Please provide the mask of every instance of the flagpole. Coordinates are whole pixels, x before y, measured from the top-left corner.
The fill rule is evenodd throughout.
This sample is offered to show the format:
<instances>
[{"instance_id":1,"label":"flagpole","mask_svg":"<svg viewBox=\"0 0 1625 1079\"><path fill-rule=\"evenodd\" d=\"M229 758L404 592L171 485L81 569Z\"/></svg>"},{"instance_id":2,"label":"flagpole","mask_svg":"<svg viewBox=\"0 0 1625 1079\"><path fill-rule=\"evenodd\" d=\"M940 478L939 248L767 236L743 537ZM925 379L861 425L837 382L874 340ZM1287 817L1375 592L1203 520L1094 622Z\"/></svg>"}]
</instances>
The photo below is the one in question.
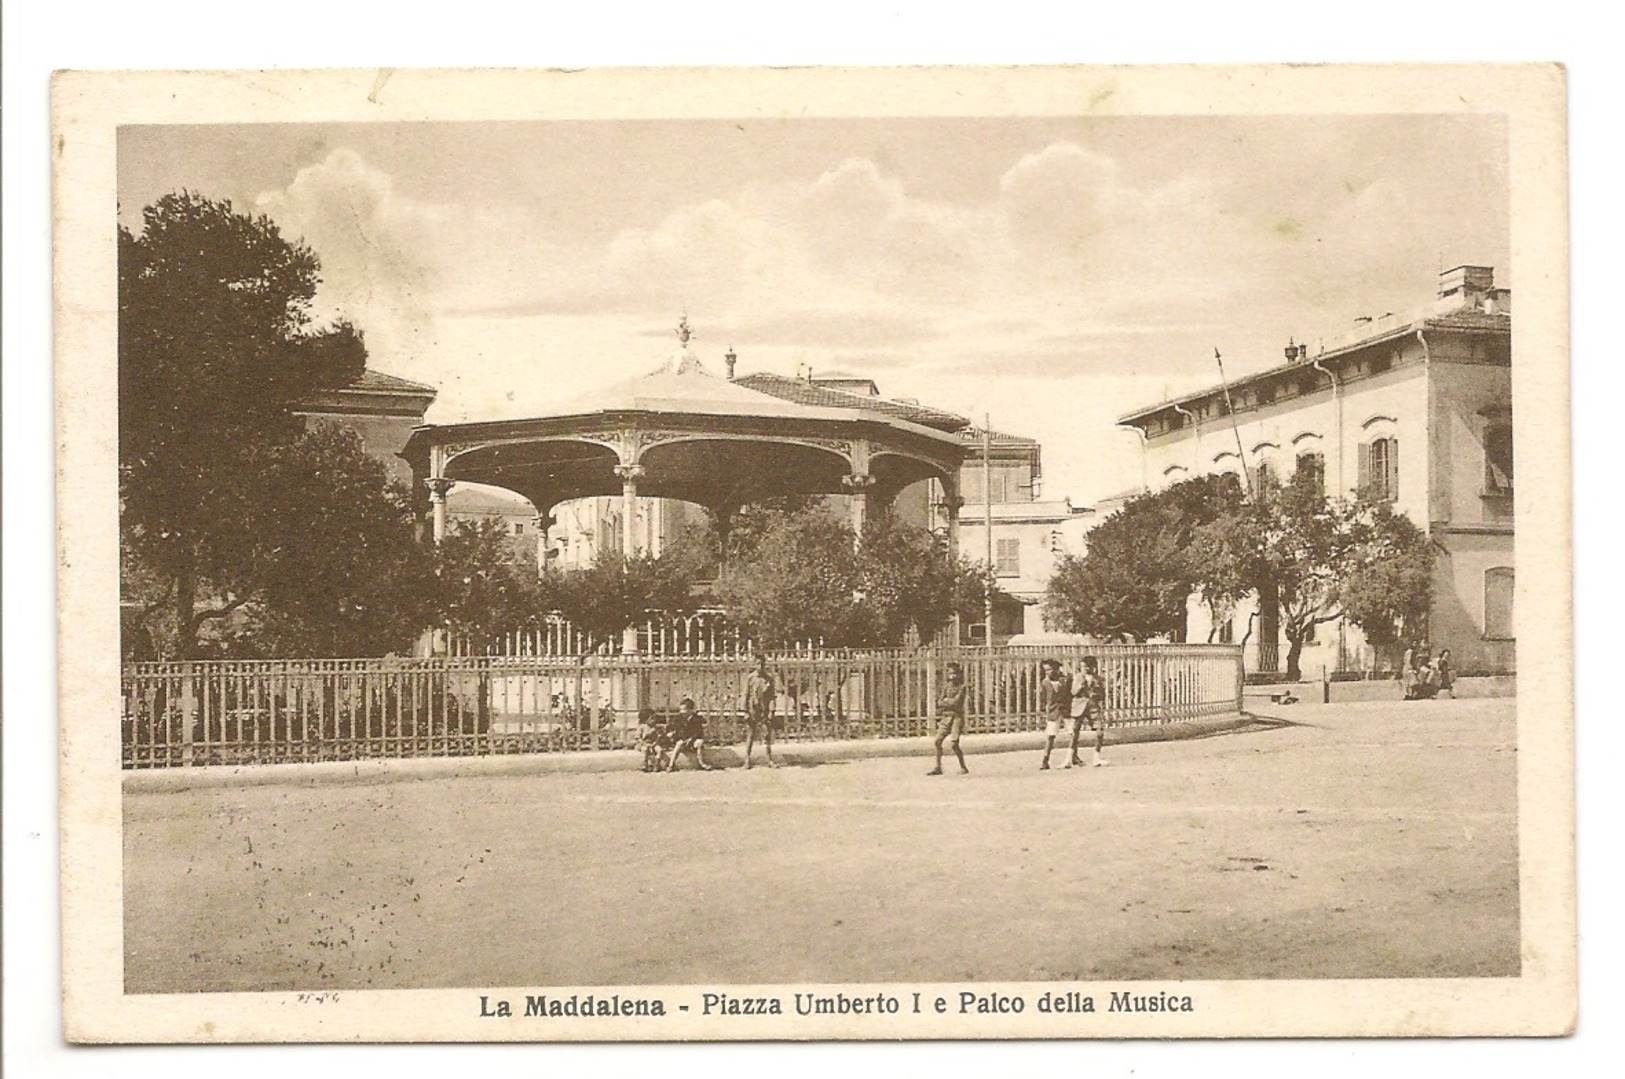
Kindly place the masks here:
<instances>
[{"instance_id":1,"label":"flagpole","mask_svg":"<svg viewBox=\"0 0 1625 1079\"><path fill-rule=\"evenodd\" d=\"M1253 497L1250 475L1246 463L1244 450L1230 395L1219 348L1215 347L1215 356L1220 374L1223 396L1237 446L1243 486L1249 500Z\"/></svg>"}]
</instances>

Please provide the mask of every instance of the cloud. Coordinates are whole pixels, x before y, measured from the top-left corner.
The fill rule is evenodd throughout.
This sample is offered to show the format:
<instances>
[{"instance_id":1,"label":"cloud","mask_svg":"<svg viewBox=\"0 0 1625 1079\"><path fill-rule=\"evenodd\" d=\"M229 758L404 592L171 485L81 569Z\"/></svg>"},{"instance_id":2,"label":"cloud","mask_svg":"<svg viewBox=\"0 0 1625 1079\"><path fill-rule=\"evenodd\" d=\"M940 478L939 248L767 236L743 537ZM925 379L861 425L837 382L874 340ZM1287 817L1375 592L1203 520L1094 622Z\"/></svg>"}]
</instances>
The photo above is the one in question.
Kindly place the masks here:
<instances>
[{"instance_id":1,"label":"cloud","mask_svg":"<svg viewBox=\"0 0 1625 1079\"><path fill-rule=\"evenodd\" d=\"M254 207L272 218L289 235L301 237L315 251L322 265L322 279L317 296L318 318L349 318L364 331L373 367L398 367L435 350L433 294L437 281L434 234L442 223L435 209L417 204L396 195L390 175L369 167L355 152L338 148L319 164L301 169L286 187L260 193Z\"/></svg>"}]
</instances>

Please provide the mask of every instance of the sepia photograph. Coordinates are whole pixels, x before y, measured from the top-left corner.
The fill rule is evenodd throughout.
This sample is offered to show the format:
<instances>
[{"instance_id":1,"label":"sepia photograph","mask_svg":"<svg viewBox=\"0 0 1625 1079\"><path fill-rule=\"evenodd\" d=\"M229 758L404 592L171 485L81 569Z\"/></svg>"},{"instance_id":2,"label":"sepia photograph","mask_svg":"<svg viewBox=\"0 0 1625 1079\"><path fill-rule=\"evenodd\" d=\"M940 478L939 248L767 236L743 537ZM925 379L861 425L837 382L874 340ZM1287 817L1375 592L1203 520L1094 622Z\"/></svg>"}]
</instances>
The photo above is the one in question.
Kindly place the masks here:
<instances>
[{"instance_id":1,"label":"sepia photograph","mask_svg":"<svg viewBox=\"0 0 1625 1079\"><path fill-rule=\"evenodd\" d=\"M64 970L72 1041L842 1039L1564 1033L1574 1019L1572 694L1569 656L1566 268L1561 69L1535 67L542 72L72 73L55 84L62 621L77 631L62 698Z\"/></svg>"}]
</instances>

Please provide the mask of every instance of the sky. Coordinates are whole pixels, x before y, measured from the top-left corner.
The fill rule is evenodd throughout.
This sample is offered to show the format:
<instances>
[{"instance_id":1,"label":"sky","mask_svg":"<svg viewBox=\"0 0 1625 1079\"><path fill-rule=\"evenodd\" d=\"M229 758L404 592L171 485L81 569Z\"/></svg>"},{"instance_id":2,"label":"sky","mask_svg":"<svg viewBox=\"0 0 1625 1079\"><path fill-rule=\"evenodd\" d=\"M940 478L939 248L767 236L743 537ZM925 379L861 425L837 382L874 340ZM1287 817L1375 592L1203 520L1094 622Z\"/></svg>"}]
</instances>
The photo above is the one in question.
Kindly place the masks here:
<instances>
[{"instance_id":1,"label":"sky","mask_svg":"<svg viewBox=\"0 0 1625 1079\"><path fill-rule=\"evenodd\" d=\"M1434 297L1439 270L1465 263L1496 266L1498 285L1511 287L1505 126L1498 117L1458 115L616 121L430 124L224 125L121 128L119 144L119 222L138 230L144 205L184 187L266 216L314 249L324 268L317 317L347 317L365 332L371 366L439 388L428 422L513 418L547 411L550 403L655 368L673 353L677 320L687 313L697 354L717 374L731 346L741 370L872 377L886 396L916 399L1043 443L1044 496L1088 504L1139 483L1138 439L1115 423L1125 412L1216 382L1215 348L1232 377L1279 364L1289 338L1314 342L1343 334L1358 316L1411 311Z\"/></svg>"}]
</instances>

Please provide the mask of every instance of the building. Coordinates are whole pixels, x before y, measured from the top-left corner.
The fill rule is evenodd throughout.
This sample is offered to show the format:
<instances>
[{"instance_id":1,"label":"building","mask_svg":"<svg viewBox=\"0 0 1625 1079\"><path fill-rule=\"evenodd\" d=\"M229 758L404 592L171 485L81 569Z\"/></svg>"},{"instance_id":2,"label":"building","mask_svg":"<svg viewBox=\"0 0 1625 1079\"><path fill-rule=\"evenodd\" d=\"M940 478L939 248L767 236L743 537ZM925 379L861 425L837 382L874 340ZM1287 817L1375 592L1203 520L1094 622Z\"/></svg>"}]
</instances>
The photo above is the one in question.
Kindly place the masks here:
<instances>
[{"instance_id":1,"label":"building","mask_svg":"<svg viewBox=\"0 0 1625 1079\"><path fill-rule=\"evenodd\" d=\"M960 432L968 452L960 473L960 550L970 560L991 561L999 590L993 612L993 642L1001 643L1016 635L1043 633L1042 603L1059 557L1084 553L1086 533L1097 521L1093 508L1073 506L1068 499L1044 499L1041 448L1035 439L989 430L984 444L982 428L968 427ZM932 521L946 521L945 496L940 484L932 483L928 492ZM967 627L967 638L980 643L986 634L983 625ZM988 543L990 517L992 539L991 552Z\"/></svg>"},{"instance_id":2,"label":"building","mask_svg":"<svg viewBox=\"0 0 1625 1079\"><path fill-rule=\"evenodd\" d=\"M410 465L400 455L413 429L422 423L426 412L437 396L436 388L368 368L349 385L311 395L293 409L295 414L304 417L308 425L320 423L340 423L359 434L366 452L384 463L392 479L407 485L413 481Z\"/></svg>"},{"instance_id":3,"label":"building","mask_svg":"<svg viewBox=\"0 0 1625 1079\"><path fill-rule=\"evenodd\" d=\"M1311 468L1331 494L1351 495L1363 490L1389 500L1427 532L1435 548L1434 595L1427 634L1433 647L1450 647L1458 670L1508 673L1515 670L1514 593L1515 589L1510 290L1495 287L1491 267L1461 266L1441 273L1437 299L1415 314L1359 319L1351 330L1314 348L1290 342L1283 364L1231 381L1227 396L1220 385L1129 413L1120 422L1141 432L1147 485L1153 490L1199 474L1243 473L1253 489ZM1278 670L1280 651L1274 612L1243 606L1229 626L1207 626L1205 606L1192 602L1189 639L1244 640L1250 670ZM1354 626L1329 623L1303 651L1302 670L1370 670L1382 665Z\"/></svg>"}]
</instances>

